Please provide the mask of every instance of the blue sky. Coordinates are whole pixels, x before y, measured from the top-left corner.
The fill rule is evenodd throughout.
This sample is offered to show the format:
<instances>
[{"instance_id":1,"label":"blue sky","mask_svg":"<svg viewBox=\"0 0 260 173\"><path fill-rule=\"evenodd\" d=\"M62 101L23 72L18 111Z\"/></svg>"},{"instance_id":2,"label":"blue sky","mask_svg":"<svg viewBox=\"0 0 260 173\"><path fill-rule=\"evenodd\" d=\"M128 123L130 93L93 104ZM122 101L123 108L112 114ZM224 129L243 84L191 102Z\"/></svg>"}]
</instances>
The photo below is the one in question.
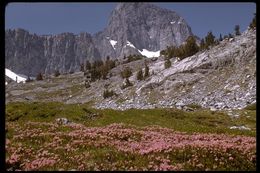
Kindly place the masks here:
<instances>
[{"instance_id":1,"label":"blue sky","mask_svg":"<svg viewBox=\"0 0 260 173\"><path fill-rule=\"evenodd\" d=\"M99 3L10 3L6 6L5 17L5 28L7 29L22 28L27 30L31 33L35 33L40 35L47 34L58 34L64 32L71 32L77 34L81 32L86 32L93 34L104 29L107 25L109 16L111 12L115 7L117 3L106 3L103 2ZM201 38L205 36L210 29L216 37L219 37L220 32L223 35L234 32L234 25L240 25L240 30L244 31L252 20L256 11L256 3L176 3L171 2L167 3L152 3L158 6L172 10L176 12L183 17L192 29L193 33Z\"/></svg>"}]
</instances>

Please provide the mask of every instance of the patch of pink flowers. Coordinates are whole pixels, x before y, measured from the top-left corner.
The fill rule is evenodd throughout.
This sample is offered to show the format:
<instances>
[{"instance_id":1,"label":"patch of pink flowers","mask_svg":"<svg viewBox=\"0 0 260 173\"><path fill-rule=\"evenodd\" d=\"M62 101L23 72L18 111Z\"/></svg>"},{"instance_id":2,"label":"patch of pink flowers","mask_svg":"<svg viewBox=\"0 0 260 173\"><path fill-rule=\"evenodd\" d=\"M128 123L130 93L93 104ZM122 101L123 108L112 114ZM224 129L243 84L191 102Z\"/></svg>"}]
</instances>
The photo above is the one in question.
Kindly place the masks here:
<instances>
[{"instance_id":1,"label":"patch of pink flowers","mask_svg":"<svg viewBox=\"0 0 260 173\"><path fill-rule=\"evenodd\" d=\"M144 156L160 153L166 154L180 150L184 150L188 148L204 151L222 153L228 152L232 150L236 150L242 154L247 156L249 162L253 162L255 159L256 143L256 137L236 136L220 134L201 134L199 133L189 134L182 132L173 131L173 130L156 126L151 126L142 128L134 126L127 126L123 124L113 124L103 127L87 127L80 124L72 123L64 126L72 130L68 132L58 131L60 126L54 123L29 122L24 125L25 126L23 130L19 127L12 139L7 139L6 146L7 153L11 155L6 162L12 164L23 158L21 166L21 170L38 170L47 166L53 166L60 161L63 157L67 157L74 161L78 159L77 166L78 170L83 170L87 167L86 163L89 156L88 152L77 157L70 157L69 153L77 152L81 148L85 148L90 146L100 148L105 146L115 148L121 152L141 155ZM158 158L154 158L155 162L150 162L145 169L150 170L183 170L183 164L178 163L174 163L167 157ZM40 145L42 149L32 153L24 153L29 149L20 145L20 149L12 146L12 142L25 140L25 139ZM187 163L193 165L199 169L203 169L204 165L200 163L198 158L194 155ZM62 156L57 154L51 153L60 150L64 151ZM227 160L231 161L235 160L234 156L230 155ZM42 138L47 138L52 139L49 141L41 141ZM220 159L216 156L217 161L223 162L224 158ZM15 130L15 124L9 125L9 128L13 127ZM42 126L49 127L45 130L41 129ZM30 155L29 163L27 156ZM51 148L52 152L47 151ZM133 171L134 167L129 168ZM68 162L63 165L69 164Z\"/></svg>"}]
</instances>

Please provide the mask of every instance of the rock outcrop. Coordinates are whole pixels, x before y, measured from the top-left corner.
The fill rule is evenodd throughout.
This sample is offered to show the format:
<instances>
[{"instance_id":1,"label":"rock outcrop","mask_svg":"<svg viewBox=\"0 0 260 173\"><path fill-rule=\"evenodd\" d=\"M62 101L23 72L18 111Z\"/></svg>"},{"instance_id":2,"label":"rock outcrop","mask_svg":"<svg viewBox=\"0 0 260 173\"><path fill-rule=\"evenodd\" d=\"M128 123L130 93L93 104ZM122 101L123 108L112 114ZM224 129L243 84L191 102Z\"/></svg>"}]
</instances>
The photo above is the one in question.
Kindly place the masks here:
<instances>
[{"instance_id":1,"label":"rock outcrop","mask_svg":"<svg viewBox=\"0 0 260 173\"><path fill-rule=\"evenodd\" d=\"M55 69L62 73L72 71L78 71L80 68L80 64L85 62L87 59L91 61L100 59L99 53L93 44L91 35L87 33L82 33L78 35L75 35L71 33L64 33L56 35L43 36L39 36L35 34L31 34L27 31L22 29L18 29L14 30L6 30L5 35L5 63L6 68L10 69L17 73L23 74L27 76L36 76L39 72L49 74L54 73Z\"/></svg>"},{"instance_id":2,"label":"rock outcrop","mask_svg":"<svg viewBox=\"0 0 260 173\"><path fill-rule=\"evenodd\" d=\"M182 17L179 16L176 12L165 9L160 8L154 5L147 3L119 3L116 8L112 12L109 21L108 25L103 31L98 33L94 35L94 39L95 43L102 43L100 44L96 44L102 57L106 55L113 57L122 57L125 55L136 54L145 49L152 52L159 51L164 49L168 46L175 45L180 46L189 36L193 35L191 29ZM116 44L114 47L111 43L112 39Z\"/></svg>"}]
</instances>

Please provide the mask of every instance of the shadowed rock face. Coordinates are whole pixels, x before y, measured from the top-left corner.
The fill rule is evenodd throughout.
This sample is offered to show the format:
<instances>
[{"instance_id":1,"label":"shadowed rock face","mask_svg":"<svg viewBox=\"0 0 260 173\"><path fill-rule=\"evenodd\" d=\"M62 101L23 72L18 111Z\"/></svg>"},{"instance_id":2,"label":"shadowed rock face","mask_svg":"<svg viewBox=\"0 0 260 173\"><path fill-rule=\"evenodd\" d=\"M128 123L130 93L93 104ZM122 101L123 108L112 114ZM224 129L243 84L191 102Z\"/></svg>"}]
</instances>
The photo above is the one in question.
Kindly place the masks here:
<instances>
[{"instance_id":1,"label":"shadowed rock face","mask_svg":"<svg viewBox=\"0 0 260 173\"><path fill-rule=\"evenodd\" d=\"M15 30L6 30L5 41L6 46L5 49L5 55L6 67L18 73L35 76L40 72L48 74L52 73L56 70L58 70L62 73L70 71L78 71L81 63L83 63L87 58L91 61L96 60L100 58L100 56L92 41L91 35L84 33L77 35L70 33L63 33L58 35L48 36L38 36L35 34L30 34L26 31L22 29L17 29Z\"/></svg>"},{"instance_id":2,"label":"shadowed rock face","mask_svg":"<svg viewBox=\"0 0 260 173\"><path fill-rule=\"evenodd\" d=\"M69 33L64 33L56 35L49 35L39 36L35 34L31 34L27 31L22 29L6 30L5 35L5 59L6 63L5 66L16 73L33 76L35 76L40 72L48 74L53 73L56 69L62 73L72 71L78 71L80 68L80 64L88 60L92 61L100 59L105 59L108 55L112 58L120 58L133 54L139 54L144 49L151 51L157 51L162 50L171 45L181 45L192 34L191 29L184 20L183 18L173 11L163 9L148 3L119 3L111 13L107 27L102 31L97 33L92 36L87 33L83 33L76 35Z\"/></svg>"},{"instance_id":3,"label":"shadowed rock face","mask_svg":"<svg viewBox=\"0 0 260 173\"><path fill-rule=\"evenodd\" d=\"M105 31L99 33L94 36L94 42L102 44L96 44L99 51L102 57L106 55L110 55L112 57L121 57L125 54L128 55L132 53L137 53L133 48L134 47L126 46L128 41L131 43L139 50L146 49L150 51L155 51L162 50L171 45L175 45L179 46L192 34L191 29L184 20L183 18L173 11L168 10L160 8L154 5L147 3L119 3L116 8L112 12L109 21L108 26L103 30ZM109 42L109 40L113 40L118 41L114 49Z\"/></svg>"}]
</instances>

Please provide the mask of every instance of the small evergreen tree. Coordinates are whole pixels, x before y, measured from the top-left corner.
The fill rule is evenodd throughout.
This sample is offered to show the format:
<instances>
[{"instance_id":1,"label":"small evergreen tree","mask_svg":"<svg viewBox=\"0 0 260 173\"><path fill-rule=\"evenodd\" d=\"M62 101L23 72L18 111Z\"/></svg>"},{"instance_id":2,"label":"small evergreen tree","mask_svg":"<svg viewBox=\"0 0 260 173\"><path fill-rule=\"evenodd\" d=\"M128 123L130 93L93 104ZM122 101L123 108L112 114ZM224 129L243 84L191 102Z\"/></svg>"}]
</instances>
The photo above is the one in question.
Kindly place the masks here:
<instances>
[{"instance_id":1,"label":"small evergreen tree","mask_svg":"<svg viewBox=\"0 0 260 173\"><path fill-rule=\"evenodd\" d=\"M169 58L166 58L164 64L165 69L172 67L171 66L171 62Z\"/></svg>"},{"instance_id":2,"label":"small evergreen tree","mask_svg":"<svg viewBox=\"0 0 260 173\"><path fill-rule=\"evenodd\" d=\"M86 59L85 70L90 70L91 68L91 64L88 59L87 61Z\"/></svg>"},{"instance_id":3,"label":"small evergreen tree","mask_svg":"<svg viewBox=\"0 0 260 173\"><path fill-rule=\"evenodd\" d=\"M206 48L208 48L210 46L215 44L215 37L212 33L211 31L209 32L208 33L206 37L205 36L205 40Z\"/></svg>"},{"instance_id":4,"label":"small evergreen tree","mask_svg":"<svg viewBox=\"0 0 260 173\"><path fill-rule=\"evenodd\" d=\"M197 44L196 45L196 40L193 36L189 36L184 47L185 53L184 57L183 55L184 58L190 56L191 56L198 52L199 50L199 48Z\"/></svg>"},{"instance_id":5,"label":"small evergreen tree","mask_svg":"<svg viewBox=\"0 0 260 173\"><path fill-rule=\"evenodd\" d=\"M102 79L107 79L107 75L109 71L108 66L104 65L103 65L99 67L99 71L101 76L102 76Z\"/></svg>"},{"instance_id":6,"label":"small evergreen tree","mask_svg":"<svg viewBox=\"0 0 260 173\"><path fill-rule=\"evenodd\" d=\"M41 71L40 73L38 73L37 77L36 75L36 80L43 80L43 77Z\"/></svg>"},{"instance_id":7,"label":"small evergreen tree","mask_svg":"<svg viewBox=\"0 0 260 173\"><path fill-rule=\"evenodd\" d=\"M117 94L112 90L111 91L106 89L103 93L103 98L105 99L113 96Z\"/></svg>"},{"instance_id":8,"label":"small evergreen tree","mask_svg":"<svg viewBox=\"0 0 260 173\"><path fill-rule=\"evenodd\" d=\"M220 33L219 41L222 41L223 39L221 34Z\"/></svg>"},{"instance_id":9,"label":"small evergreen tree","mask_svg":"<svg viewBox=\"0 0 260 173\"><path fill-rule=\"evenodd\" d=\"M240 26L239 25L235 25L234 31L235 29L235 35L238 35L236 36L241 35L240 30Z\"/></svg>"},{"instance_id":10,"label":"small evergreen tree","mask_svg":"<svg viewBox=\"0 0 260 173\"><path fill-rule=\"evenodd\" d=\"M144 74L144 78L145 78L149 77L150 73L149 75L149 66L148 68L147 64L145 64Z\"/></svg>"},{"instance_id":11,"label":"small evergreen tree","mask_svg":"<svg viewBox=\"0 0 260 173\"><path fill-rule=\"evenodd\" d=\"M250 24L249 27L252 29L256 28L256 14L253 15L255 15Z\"/></svg>"},{"instance_id":12,"label":"small evergreen tree","mask_svg":"<svg viewBox=\"0 0 260 173\"><path fill-rule=\"evenodd\" d=\"M56 77L58 77L60 74L59 70L55 70L54 75Z\"/></svg>"},{"instance_id":13,"label":"small evergreen tree","mask_svg":"<svg viewBox=\"0 0 260 173\"><path fill-rule=\"evenodd\" d=\"M80 71L83 72L84 72L84 64L82 62L80 65Z\"/></svg>"},{"instance_id":14,"label":"small evergreen tree","mask_svg":"<svg viewBox=\"0 0 260 173\"><path fill-rule=\"evenodd\" d=\"M200 45L200 50L204 50L206 47L204 39L202 39Z\"/></svg>"},{"instance_id":15,"label":"small evergreen tree","mask_svg":"<svg viewBox=\"0 0 260 173\"><path fill-rule=\"evenodd\" d=\"M101 78L101 74L100 71L97 70L97 68L93 68L90 70L90 74L91 82L97 81L96 80Z\"/></svg>"},{"instance_id":16,"label":"small evergreen tree","mask_svg":"<svg viewBox=\"0 0 260 173\"><path fill-rule=\"evenodd\" d=\"M123 79L126 78L130 78L128 77L132 76L132 70L128 67L127 67L123 69L124 70L120 72L120 74Z\"/></svg>"},{"instance_id":17,"label":"small evergreen tree","mask_svg":"<svg viewBox=\"0 0 260 173\"><path fill-rule=\"evenodd\" d=\"M138 81L143 80L143 73L141 68L137 73L136 76L137 80L140 80Z\"/></svg>"}]
</instances>

